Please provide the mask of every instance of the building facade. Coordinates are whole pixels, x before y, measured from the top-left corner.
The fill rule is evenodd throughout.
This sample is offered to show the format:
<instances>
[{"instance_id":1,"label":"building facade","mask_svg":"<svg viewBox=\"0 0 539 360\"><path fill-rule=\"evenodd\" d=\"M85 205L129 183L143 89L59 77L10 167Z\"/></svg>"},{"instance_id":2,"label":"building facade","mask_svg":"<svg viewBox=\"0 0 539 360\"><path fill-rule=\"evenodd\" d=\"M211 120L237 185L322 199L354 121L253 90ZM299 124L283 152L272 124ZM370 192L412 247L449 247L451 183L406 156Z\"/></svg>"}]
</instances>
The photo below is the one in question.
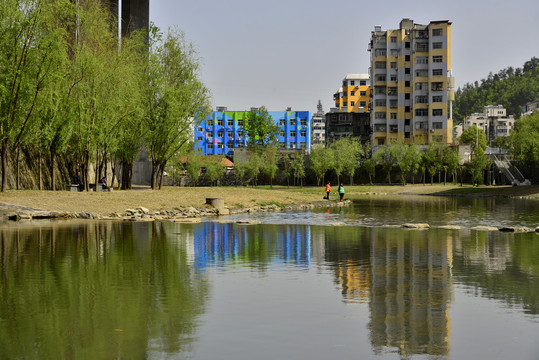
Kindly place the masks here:
<instances>
[{"instance_id":1,"label":"building facade","mask_svg":"<svg viewBox=\"0 0 539 360\"><path fill-rule=\"evenodd\" d=\"M339 88L339 91L334 94L335 108L337 108L339 112L367 112L370 104L370 78L368 74L349 74L342 80L342 87Z\"/></svg>"},{"instance_id":2,"label":"building facade","mask_svg":"<svg viewBox=\"0 0 539 360\"><path fill-rule=\"evenodd\" d=\"M539 110L539 101L534 102L528 103L526 105L522 106L522 112L521 116L530 115L535 111Z\"/></svg>"},{"instance_id":3,"label":"building facade","mask_svg":"<svg viewBox=\"0 0 539 360\"><path fill-rule=\"evenodd\" d=\"M217 155L234 156L234 149L246 147L247 135L244 129L244 122L249 111L229 111L225 108L218 108L194 128L194 135L195 151L200 154L207 155ZM306 153L310 151L311 143L311 123L312 117L310 111L291 111L291 109L286 111L270 111L269 114L276 123L280 124L281 129L278 139L280 148L285 149L305 149Z\"/></svg>"},{"instance_id":4,"label":"building facade","mask_svg":"<svg viewBox=\"0 0 539 360\"><path fill-rule=\"evenodd\" d=\"M504 137L508 136L514 125L515 120L512 114L508 116L505 108L501 105L489 105L484 107L484 112L481 114L477 113L473 114L466 118L463 124L464 129L468 129L474 125L478 128L484 131L488 142L494 141L497 137Z\"/></svg>"},{"instance_id":5,"label":"building facade","mask_svg":"<svg viewBox=\"0 0 539 360\"><path fill-rule=\"evenodd\" d=\"M372 129L371 142L373 146L386 144L396 141L425 145L433 142L452 143L452 125L451 102L454 97L454 81L451 75L451 21L433 21L426 25L415 24L411 19L403 19L398 29L382 31L381 26L375 26L368 49L370 53L370 72L372 88L372 99L371 122Z\"/></svg>"},{"instance_id":6,"label":"building facade","mask_svg":"<svg viewBox=\"0 0 539 360\"><path fill-rule=\"evenodd\" d=\"M333 110L326 114L326 143L330 143L337 140L342 137L354 137L359 139L362 144L370 141L371 130L370 123L370 114L367 112L363 113L351 112L341 112L333 111L336 109L330 109Z\"/></svg>"},{"instance_id":7,"label":"building facade","mask_svg":"<svg viewBox=\"0 0 539 360\"><path fill-rule=\"evenodd\" d=\"M317 106L317 112L312 115L312 124L311 129L312 127L311 145L325 146L325 132L326 122L325 115L320 99Z\"/></svg>"}]
</instances>

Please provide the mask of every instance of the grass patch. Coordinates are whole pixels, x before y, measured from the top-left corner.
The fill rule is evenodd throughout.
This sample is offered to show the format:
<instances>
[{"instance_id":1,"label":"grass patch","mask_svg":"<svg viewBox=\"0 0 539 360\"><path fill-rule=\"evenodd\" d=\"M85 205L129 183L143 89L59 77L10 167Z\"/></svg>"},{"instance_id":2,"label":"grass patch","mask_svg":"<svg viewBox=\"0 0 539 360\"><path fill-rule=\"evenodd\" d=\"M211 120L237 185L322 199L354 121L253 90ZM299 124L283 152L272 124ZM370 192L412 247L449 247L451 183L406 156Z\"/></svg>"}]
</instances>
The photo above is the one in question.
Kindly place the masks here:
<instances>
[{"instance_id":1,"label":"grass patch","mask_svg":"<svg viewBox=\"0 0 539 360\"><path fill-rule=\"evenodd\" d=\"M263 206L270 206L274 205L279 207L284 209L285 205L279 202L275 201L267 201L265 202L260 202L256 205Z\"/></svg>"}]
</instances>

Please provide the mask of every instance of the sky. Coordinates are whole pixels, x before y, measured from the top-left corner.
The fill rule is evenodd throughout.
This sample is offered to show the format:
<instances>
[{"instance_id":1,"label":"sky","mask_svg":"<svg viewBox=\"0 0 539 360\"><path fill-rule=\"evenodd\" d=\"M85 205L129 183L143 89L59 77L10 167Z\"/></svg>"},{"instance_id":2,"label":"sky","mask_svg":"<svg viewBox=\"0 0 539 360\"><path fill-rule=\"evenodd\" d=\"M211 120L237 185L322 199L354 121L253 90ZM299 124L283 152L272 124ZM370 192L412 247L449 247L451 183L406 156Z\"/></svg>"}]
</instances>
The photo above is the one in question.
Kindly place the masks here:
<instances>
[{"instance_id":1,"label":"sky","mask_svg":"<svg viewBox=\"0 0 539 360\"><path fill-rule=\"evenodd\" d=\"M227 106L229 111L244 110L264 105L269 111L281 111L291 106L293 110L314 112L319 99L325 112L334 106L333 96L348 73L368 73L370 54L367 50L371 32L375 25L381 25L383 30L398 29L401 18L411 18L415 23L427 25L430 21L449 20L452 24L452 68L457 88L468 82L478 81L509 66L520 67L532 57L539 57L539 0L500 1L496 0L457 0L447 1L425 0L412 1L306 0L193 0L189 1L167 0L150 0L150 20L165 32L170 27L176 27L184 32L187 40L194 44L202 60L201 78L212 93L212 106Z\"/></svg>"}]
</instances>

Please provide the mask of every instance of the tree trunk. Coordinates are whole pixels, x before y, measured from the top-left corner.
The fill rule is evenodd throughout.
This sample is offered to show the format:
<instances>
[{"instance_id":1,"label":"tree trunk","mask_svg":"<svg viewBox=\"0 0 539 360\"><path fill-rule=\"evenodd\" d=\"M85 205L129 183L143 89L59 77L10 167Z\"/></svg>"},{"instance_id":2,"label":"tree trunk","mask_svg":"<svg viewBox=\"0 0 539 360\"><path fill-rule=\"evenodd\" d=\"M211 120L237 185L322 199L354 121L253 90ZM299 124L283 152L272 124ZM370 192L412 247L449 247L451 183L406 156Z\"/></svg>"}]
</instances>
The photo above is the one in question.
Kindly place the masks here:
<instances>
[{"instance_id":1,"label":"tree trunk","mask_svg":"<svg viewBox=\"0 0 539 360\"><path fill-rule=\"evenodd\" d=\"M20 147L17 147L16 152L16 190L20 190Z\"/></svg>"},{"instance_id":2,"label":"tree trunk","mask_svg":"<svg viewBox=\"0 0 539 360\"><path fill-rule=\"evenodd\" d=\"M99 150L99 145L96 150L96 156L94 174L94 191L97 192L98 190L98 183L100 179L99 178L100 161Z\"/></svg>"},{"instance_id":3,"label":"tree trunk","mask_svg":"<svg viewBox=\"0 0 539 360\"><path fill-rule=\"evenodd\" d=\"M38 152L38 188L41 192L42 188L42 157L41 148Z\"/></svg>"},{"instance_id":4,"label":"tree trunk","mask_svg":"<svg viewBox=\"0 0 539 360\"><path fill-rule=\"evenodd\" d=\"M161 190L163 182L164 172L165 172L166 162L164 162L161 166L160 170L159 174L160 172L159 186L159 190Z\"/></svg>"},{"instance_id":5,"label":"tree trunk","mask_svg":"<svg viewBox=\"0 0 539 360\"><path fill-rule=\"evenodd\" d=\"M51 186L51 190L54 191L56 190L56 174L55 170L56 152L56 148L54 144L51 144L50 149L49 147L50 155L50 166Z\"/></svg>"},{"instance_id":6,"label":"tree trunk","mask_svg":"<svg viewBox=\"0 0 539 360\"><path fill-rule=\"evenodd\" d=\"M7 187L7 166L8 144L8 139L3 139L2 144L0 152L1 161L2 179L1 191L4 193Z\"/></svg>"},{"instance_id":7,"label":"tree trunk","mask_svg":"<svg viewBox=\"0 0 539 360\"><path fill-rule=\"evenodd\" d=\"M447 169L444 169L444 187L446 185L447 171Z\"/></svg>"},{"instance_id":8,"label":"tree trunk","mask_svg":"<svg viewBox=\"0 0 539 360\"><path fill-rule=\"evenodd\" d=\"M156 189L157 182L157 178L158 168L159 166L156 160L152 160L152 164L151 183L151 189L154 190Z\"/></svg>"},{"instance_id":9,"label":"tree trunk","mask_svg":"<svg viewBox=\"0 0 539 360\"><path fill-rule=\"evenodd\" d=\"M123 160L121 164L121 189L126 190L131 189L131 180L132 168L132 164L124 160Z\"/></svg>"}]
</instances>

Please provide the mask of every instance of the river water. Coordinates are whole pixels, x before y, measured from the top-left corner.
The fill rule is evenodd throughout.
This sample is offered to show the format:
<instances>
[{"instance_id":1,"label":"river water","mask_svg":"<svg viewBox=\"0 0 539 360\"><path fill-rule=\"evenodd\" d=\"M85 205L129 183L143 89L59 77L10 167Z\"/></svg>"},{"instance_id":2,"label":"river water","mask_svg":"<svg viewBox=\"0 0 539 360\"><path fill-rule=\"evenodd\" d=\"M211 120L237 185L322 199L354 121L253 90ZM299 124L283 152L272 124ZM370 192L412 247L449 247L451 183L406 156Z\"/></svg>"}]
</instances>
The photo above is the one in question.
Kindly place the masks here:
<instances>
[{"instance_id":1,"label":"river water","mask_svg":"<svg viewBox=\"0 0 539 360\"><path fill-rule=\"evenodd\" d=\"M104 222L42 222L1 224L0 231L0 359L325 359L334 358L369 359L539 359L539 236L534 232L519 234L470 230L477 225L536 227L539 223L538 202L529 200L410 197L406 199L364 199L349 207L306 212L256 214L248 216L262 222L258 226L206 221L199 224ZM404 230L395 226L407 222L430 223L431 230ZM436 227L449 224L462 226L462 230L445 230ZM234 220L248 215L235 215Z\"/></svg>"}]
</instances>

